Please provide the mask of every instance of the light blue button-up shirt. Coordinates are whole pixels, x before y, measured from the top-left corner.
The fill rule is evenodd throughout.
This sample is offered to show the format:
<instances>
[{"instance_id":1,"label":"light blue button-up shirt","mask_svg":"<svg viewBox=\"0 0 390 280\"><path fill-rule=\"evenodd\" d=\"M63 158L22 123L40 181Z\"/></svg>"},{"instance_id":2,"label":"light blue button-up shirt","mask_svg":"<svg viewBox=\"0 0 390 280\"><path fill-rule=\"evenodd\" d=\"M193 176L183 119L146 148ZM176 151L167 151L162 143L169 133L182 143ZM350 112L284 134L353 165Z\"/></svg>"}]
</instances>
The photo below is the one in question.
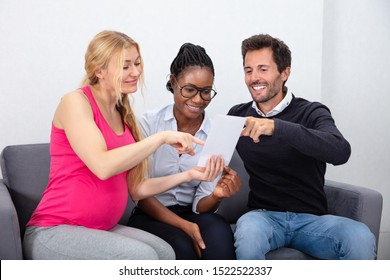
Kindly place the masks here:
<instances>
[{"instance_id":1,"label":"light blue button-up shirt","mask_svg":"<svg viewBox=\"0 0 390 280\"><path fill-rule=\"evenodd\" d=\"M151 158L151 170L150 177L159 177L174 174L188 170L197 165L198 159L203 146L195 143L195 155L193 156L186 154L179 156L175 148L169 145L163 145L154 152ZM208 182L192 181L178 186L155 197L165 206L171 206L177 204L184 206L192 204L192 210L196 213L196 206L200 199L209 195L213 191L218 180L218 178L213 182ZM161 109L149 111L143 114L139 121L141 126L142 131L145 137L149 136L161 131L168 130L172 130L177 131L177 123L173 113L173 105L169 105ZM205 141L211 128L211 122L206 113L203 122L200 128L195 135L198 138Z\"/></svg>"}]
</instances>

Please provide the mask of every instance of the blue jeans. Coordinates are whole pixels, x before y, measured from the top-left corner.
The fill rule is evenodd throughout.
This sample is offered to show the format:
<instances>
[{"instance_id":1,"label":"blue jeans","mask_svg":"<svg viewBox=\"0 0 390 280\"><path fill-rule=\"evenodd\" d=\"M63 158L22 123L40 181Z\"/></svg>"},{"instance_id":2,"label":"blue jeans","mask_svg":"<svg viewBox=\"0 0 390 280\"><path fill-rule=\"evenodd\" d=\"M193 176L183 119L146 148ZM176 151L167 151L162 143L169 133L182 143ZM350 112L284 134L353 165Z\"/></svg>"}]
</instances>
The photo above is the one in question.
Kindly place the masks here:
<instances>
[{"instance_id":1,"label":"blue jeans","mask_svg":"<svg viewBox=\"0 0 390 280\"><path fill-rule=\"evenodd\" d=\"M277 248L286 247L294 248L319 259L363 259L367 260L376 258L376 238L365 224L348 218L331 215L324 215L320 216L309 214L285 212L278 212L262 210L253 210L243 215L237 222L237 226L234 234L237 259L265 259L266 253Z\"/></svg>"}]
</instances>

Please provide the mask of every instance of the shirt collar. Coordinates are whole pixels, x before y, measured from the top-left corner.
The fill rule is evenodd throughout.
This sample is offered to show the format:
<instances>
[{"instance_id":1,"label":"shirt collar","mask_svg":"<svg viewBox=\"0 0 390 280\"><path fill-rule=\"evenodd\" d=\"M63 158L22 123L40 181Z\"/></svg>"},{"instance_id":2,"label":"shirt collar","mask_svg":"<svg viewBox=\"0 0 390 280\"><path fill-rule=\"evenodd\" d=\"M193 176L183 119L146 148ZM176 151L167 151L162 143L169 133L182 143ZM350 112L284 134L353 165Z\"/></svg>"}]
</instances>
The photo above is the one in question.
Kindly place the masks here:
<instances>
[{"instance_id":1,"label":"shirt collar","mask_svg":"<svg viewBox=\"0 0 390 280\"><path fill-rule=\"evenodd\" d=\"M288 90L285 96L282 101L269 112L266 114L265 114L259 110L255 101L252 102L252 106L260 116L265 117L271 117L276 115L283 111L286 107L290 104L293 97L291 92L292 91Z\"/></svg>"},{"instance_id":2,"label":"shirt collar","mask_svg":"<svg viewBox=\"0 0 390 280\"><path fill-rule=\"evenodd\" d=\"M177 123L173 113L173 109L174 105L172 104L170 104L165 112L164 121L171 122L172 122L173 127L176 131L177 129ZM211 128L211 121L205 109L205 113L204 118L200 127L197 133L200 132L202 132L206 134L207 137L209 133Z\"/></svg>"}]
</instances>

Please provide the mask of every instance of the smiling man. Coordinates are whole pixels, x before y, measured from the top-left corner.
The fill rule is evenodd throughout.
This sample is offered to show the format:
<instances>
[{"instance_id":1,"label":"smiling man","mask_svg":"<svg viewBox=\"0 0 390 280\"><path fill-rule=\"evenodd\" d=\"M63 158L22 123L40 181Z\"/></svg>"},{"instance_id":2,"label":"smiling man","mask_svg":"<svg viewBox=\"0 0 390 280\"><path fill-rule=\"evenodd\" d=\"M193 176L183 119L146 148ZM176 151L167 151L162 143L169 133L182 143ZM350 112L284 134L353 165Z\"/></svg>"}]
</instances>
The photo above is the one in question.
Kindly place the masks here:
<instances>
[{"instance_id":1,"label":"smiling man","mask_svg":"<svg viewBox=\"0 0 390 280\"><path fill-rule=\"evenodd\" d=\"M327 202L324 190L324 180L327 163L338 165L348 162L351 152L350 145L337 128L329 109L319 102L312 102L296 97L285 85L290 74L291 64L291 53L287 45L282 41L269 35L259 34L242 41L242 50L245 81L253 100L247 103L234 106L227 114L246 117L246 124L236 148L244 163L250 177L249 182L250 190L248 206L252 210L245 214L238 220L235 235L236 254L238 259L264 259L267 252L282 247L291 247L317 258L324 259L373 259L376 255L375 237L365 224L346 218L328 214Z\"/></svg>"}]
</instances>

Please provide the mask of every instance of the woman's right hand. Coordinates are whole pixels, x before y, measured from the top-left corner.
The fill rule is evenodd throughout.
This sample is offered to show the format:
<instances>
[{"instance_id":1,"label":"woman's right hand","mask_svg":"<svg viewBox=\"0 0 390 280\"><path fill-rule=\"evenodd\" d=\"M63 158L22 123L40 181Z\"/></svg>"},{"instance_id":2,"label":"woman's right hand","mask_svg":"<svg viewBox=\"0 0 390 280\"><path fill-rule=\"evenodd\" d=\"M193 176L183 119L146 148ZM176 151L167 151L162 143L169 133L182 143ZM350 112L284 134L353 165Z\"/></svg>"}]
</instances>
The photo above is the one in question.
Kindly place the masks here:
<instances>
[{"instance_id":1,"label":"woman's right hand","mask_svg":"<svg viewBox=\"0 0 390 280\"><path fill-rule=\"evenodd\" d=\"M199 139L188 133L181 132L175 131L163 131L159 133L162 133L164 138L164 143L172 146L176 149L179 154L185 154L194 155L194 144L192 143L203 145L205 144L205 142Z\"/></svg>"},{"instance_id":2,"label":"woman's right hand","mask_svg":"<svg viewBox=\"0 0 390 280\"><path fill-rule=\"evenodd\" d=\"M186 221L181 228L191 239L193 243L194 249L199 259L201 259L202 255L202 249L203 251L206 247L201 235L201 233L198 225L195 223L190 222Z\"/></svg>"}]
</instances>

